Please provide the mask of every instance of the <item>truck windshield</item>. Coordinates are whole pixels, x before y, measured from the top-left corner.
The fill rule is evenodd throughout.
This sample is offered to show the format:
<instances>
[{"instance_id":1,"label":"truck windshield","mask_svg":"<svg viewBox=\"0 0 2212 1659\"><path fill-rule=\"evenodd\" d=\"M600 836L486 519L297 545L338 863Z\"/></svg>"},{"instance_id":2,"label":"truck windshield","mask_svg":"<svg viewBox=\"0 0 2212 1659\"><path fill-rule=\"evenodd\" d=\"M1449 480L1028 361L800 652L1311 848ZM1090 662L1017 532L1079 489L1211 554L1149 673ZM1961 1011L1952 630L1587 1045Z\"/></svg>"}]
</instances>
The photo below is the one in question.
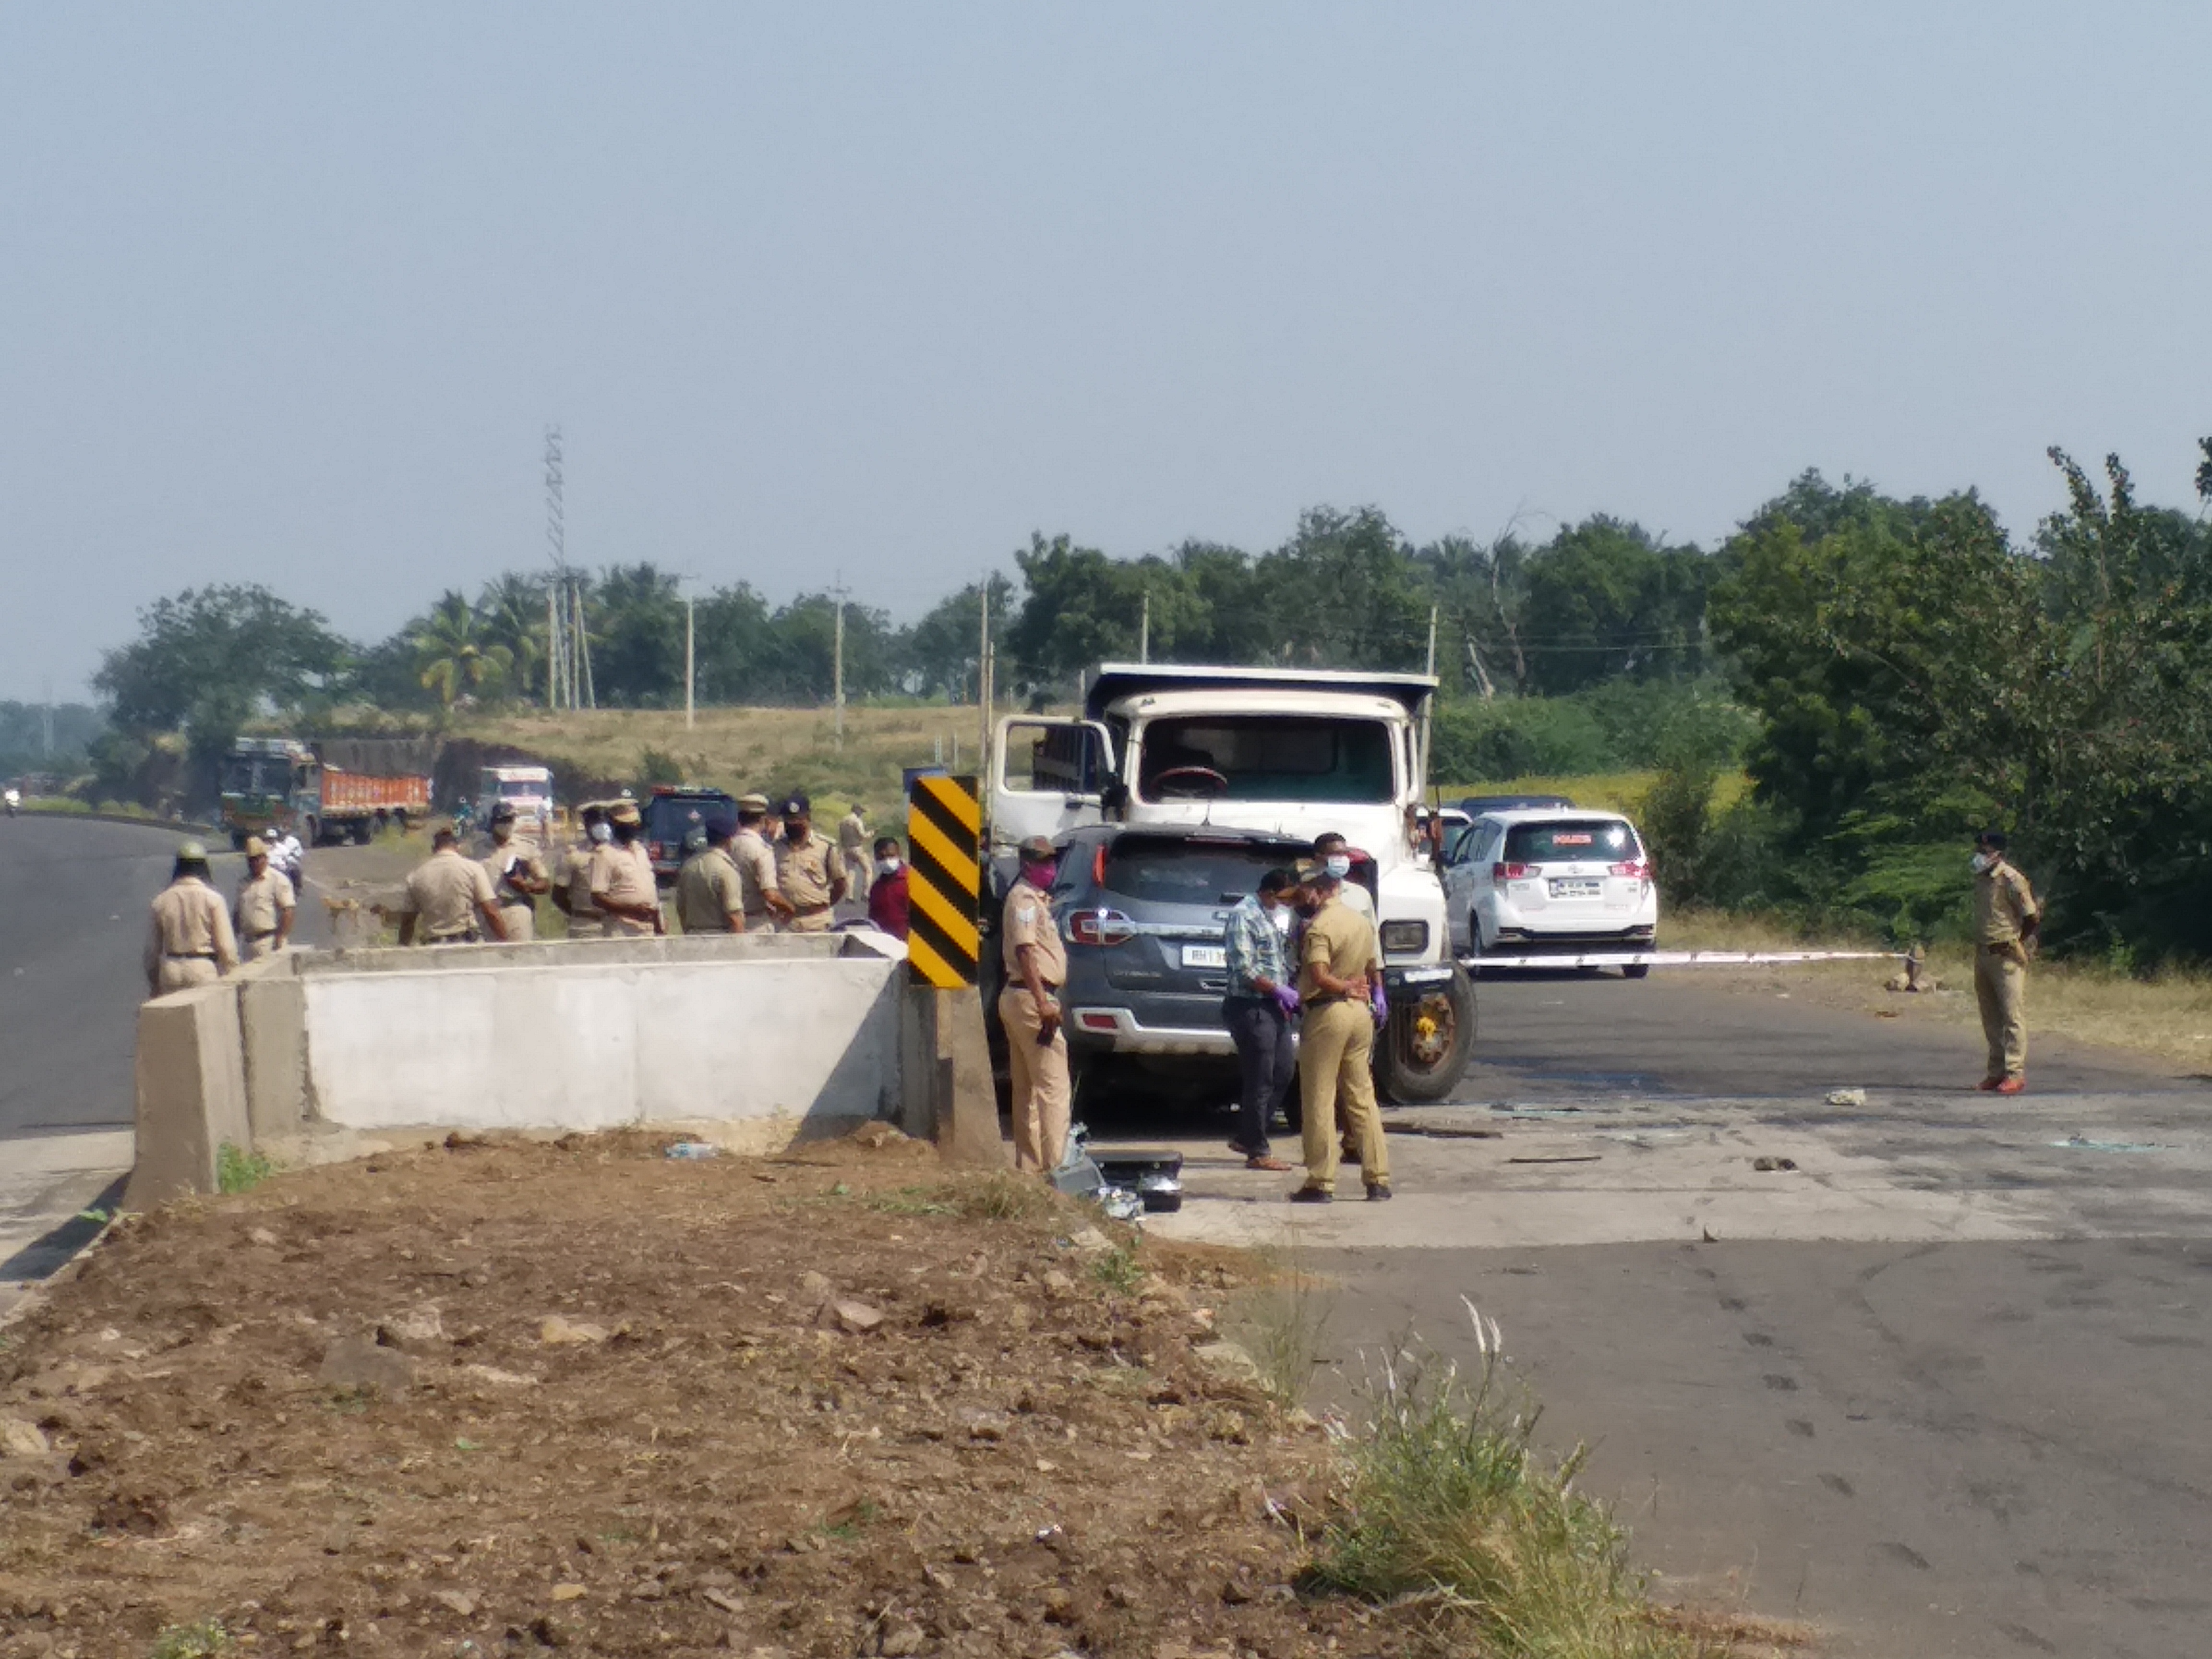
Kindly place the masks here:
<instances>
[{"instance_id":1,"label":"truck windshield","mask_svg":"<svg viewBox=\"0 0 2212 1659\"><path fill-rule=\"evenodd\" d=\"M289 787L290 774L289 763L280 757L240 756L228 757L224 763L220 787L222 793L236 794L282 793Z\"/></svg>"},{"instance_id":2,"label":"truck windshield","mask_svg":"<svg viewBox=\"0 0 2212 1659\"><path fill-rule=\"evenodd\" d=\"M541 781L520 781L507 780L500 782L497 792L501 798L509 799L536 799L549 793L550 786Z\"/></svg>"},{"instance_id":3,"label":"truck windshield","mask_svg":"<svg viewBox=\"0 0 2212 1659\"><path fill-rule=\"evenodd\" d=\"M1382 721L1355 719L1209 715L1155 720L1145 728L1138 784L1144 799L1186 799L1372 804L1390 802L1395 797L1390 727Z\"/></svg>"}]
</instances>

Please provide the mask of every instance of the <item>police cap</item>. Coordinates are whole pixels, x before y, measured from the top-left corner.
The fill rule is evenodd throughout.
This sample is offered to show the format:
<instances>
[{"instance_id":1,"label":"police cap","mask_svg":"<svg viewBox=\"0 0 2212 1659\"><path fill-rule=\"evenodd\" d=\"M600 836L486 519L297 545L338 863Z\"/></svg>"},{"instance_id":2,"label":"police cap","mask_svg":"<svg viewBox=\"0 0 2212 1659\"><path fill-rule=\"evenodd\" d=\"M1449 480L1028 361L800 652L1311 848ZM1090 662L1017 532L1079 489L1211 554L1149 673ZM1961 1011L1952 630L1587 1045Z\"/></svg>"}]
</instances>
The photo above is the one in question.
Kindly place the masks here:
<instances>
[{"instance_id":1,"label":"police cap","mask_svg":"<svg viewBox=\"0 0 2212 1659\"><path fill-rule=\"evenodd\" d=\"M635 799L622 799L615 802L607 809L606 818L611 823L620 826L635 826L641 823L641 816Z\"/></svg>"},{"instance_id":2,"label":"police cap","mask_svg":"<svg viewBox=\"0 0 2212 1659\"><path fill-rule=\"evenodd\" d=\"M770 803L765 794L756 792L745 794L738 798L736 804L740 811L749 814L764 814L769 810Z\"/></svg>"},{"instance_id":3,"label":"police cap","mask_svg":"<svg viewBox=\"0 0 2212 1659\"><path fill-rule=\"evenodd\" d=\"M242 851L247 858L267 856L268 848L266 844L259 836L248 836L243 843Z\"/></svg>"},{"instance_id":4,"label":"police cap","mask_svg":"<svg viewBox=\"0 0 2212 1659\"><path fill-rule=\"evenodd\" d=\"M1040 836L1025 838L1018 843L1017 849L1018 856L1025 860L1041 862L1055 860L1057 854L1050 839Z\"/></svg>"},{"instance_id":5,"label":"police cap","mask_svg":"<svg viewBox=\"0 0 2212 1659\"><path fill-rule=\"evenodd\" d=\"M794 792L784 800L780 809L781 815L786 817L806 817L811 816L811 801L804 793Z\"/></svg>"},{"instance_id":6,"label":"police cap","mask_svg":"<svg viewBox=\"0 0 2212 1659\"><path fill-rule=\"evenodd\" d=\"M176 859L178 862L206 863L210 856L204 844L196 840L187 840L180 844L177 849Z\"/></svg>"}]
</instances>

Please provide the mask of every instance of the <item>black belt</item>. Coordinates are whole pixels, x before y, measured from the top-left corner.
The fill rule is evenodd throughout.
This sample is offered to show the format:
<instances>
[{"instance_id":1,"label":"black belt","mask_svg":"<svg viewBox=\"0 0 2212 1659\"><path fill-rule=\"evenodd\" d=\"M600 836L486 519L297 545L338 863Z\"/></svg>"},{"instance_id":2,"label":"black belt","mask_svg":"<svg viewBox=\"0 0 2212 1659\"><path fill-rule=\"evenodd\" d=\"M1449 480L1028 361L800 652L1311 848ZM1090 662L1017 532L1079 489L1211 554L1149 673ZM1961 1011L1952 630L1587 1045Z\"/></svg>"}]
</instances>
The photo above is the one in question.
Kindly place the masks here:
<instances>
[{"instance_id":1,"label":"black belt","mask_svg":"<svg viewBox=\"0 0 2212 1659\"><path fill-rule=\"evenodd\" d=\"M216 960L216 953L210 951L186 953L165 952L165 960Z\"/></svg>"},{"instance_id":2,"label":"black belt","mask_svg":"<svg viewBox=\"0 0 2212 1659\"><path fill-rule=\"evenodd\" d=\"M278 930L272 928L271 929L248 933L246 936L249 942L254 942L275 937Z\"/></svg>"},{"instance_id":3,"label":"black belt","mask_svg":"<svg viewBox=\"0 0 2212 1659\"><path fill-rule=\"evenodd\" d=\"M1352 998L1346 993L1310 997L1303 999L1303 1007L1310 1008L1329 1006L1351 1001Z\"/></svg>"},{"instance_id":4,"label":"black belt","mask_svg":"<svg viewBox=\"0 0 2212 1659\"><path fill-rule=\"evenodd\" d=\"M809 905L797 905L793 908L796 915L814 915L831 911L835 908L832 903L825 902Z\"/></svg>"}]
</instances>

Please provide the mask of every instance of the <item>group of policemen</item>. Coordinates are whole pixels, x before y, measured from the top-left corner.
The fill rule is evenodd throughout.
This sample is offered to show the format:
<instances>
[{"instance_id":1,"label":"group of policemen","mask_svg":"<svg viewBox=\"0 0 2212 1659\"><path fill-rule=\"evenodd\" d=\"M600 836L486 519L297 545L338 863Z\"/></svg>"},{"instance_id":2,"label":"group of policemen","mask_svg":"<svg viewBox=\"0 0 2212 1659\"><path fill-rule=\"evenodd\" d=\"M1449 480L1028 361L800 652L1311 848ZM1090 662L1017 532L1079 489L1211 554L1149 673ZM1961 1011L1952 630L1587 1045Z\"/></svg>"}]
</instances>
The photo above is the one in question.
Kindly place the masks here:
<instances>
[{"instance_id":1,"label":"group of policemen","mask_svg":"<svg viewBox=\"0 0 2212 1659\"><path fill-rule=\"evenodd\" d=\"M171 883L153 900L144 965L150 997L210 981L239 966L281 951L289 942L296 909L295 877L300 865L299 842L291 837L283 868L273 856L271 845L257 836L246 838L246 872L232 901L227 905L212 883L207 848L197 840L181 843L174 858Z\"/></svg>"}]
</instances>

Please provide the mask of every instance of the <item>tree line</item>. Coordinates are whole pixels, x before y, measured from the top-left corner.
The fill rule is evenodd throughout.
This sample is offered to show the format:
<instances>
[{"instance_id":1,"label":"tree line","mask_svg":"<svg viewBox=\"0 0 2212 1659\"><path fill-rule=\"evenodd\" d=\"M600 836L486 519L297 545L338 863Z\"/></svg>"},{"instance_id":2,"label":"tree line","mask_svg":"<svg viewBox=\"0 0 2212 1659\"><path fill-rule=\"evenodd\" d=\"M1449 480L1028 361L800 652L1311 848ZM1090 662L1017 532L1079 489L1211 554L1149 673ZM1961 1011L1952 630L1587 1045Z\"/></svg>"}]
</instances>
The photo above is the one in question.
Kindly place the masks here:
<instances>
[{"instance_id":1,"label":"tree line","mask_svg":"<svg viewBox=\"0 0 2212 1659\"><path fill-rule=\"evenodd\" d=\"M1407 669L1433 660L1441 682L1434 770L1451 784L1620 767L1662 769L1645 815L1675 898L1848 918L1914 938L1959 924L1958 838L1983 823L2007 824L2054 888L2052 937L2128 956L2212 951L2212 544L2203 516L2142 504L2116 457L2098 480L2053 451L2063 505L2022 538L2009 535L1974 492L1905 501L1808 471L1711 549L1668 542L1630 520L1595 515L1538 539L1521 532L1414 543L1376 508L1307 510L1282 544L1257 552L1200 540L1133 559L1042 534L1012 556L1016 574L969 583L904 625L862 598L843 603L843 687L853 699L973 700L987 593L1000 691L1039 705L1071 699L1085 669L1104 659ZM545 578L517 571L471 595L451 590L385 641L348 641L320 617L256 586L193 588L147 607L137 639L107 653L94 684L107 703L106 770L164 732L209 759L252 717L280 714L307 730L342 731L366 710L437 721L460 706L545 701ZM820 704L831 696L839 599L817 590L777 605L742 581L694 599L696 696L705 704ZM594 690L602 706L667 708L683 702L686 603L675 574L646 562L598 570L582 584ZM1723 811L1719 781L1741 765L1753 787ZM2212 504L2212 448L2198 489Z\"/></svg>"}]
</instances>

